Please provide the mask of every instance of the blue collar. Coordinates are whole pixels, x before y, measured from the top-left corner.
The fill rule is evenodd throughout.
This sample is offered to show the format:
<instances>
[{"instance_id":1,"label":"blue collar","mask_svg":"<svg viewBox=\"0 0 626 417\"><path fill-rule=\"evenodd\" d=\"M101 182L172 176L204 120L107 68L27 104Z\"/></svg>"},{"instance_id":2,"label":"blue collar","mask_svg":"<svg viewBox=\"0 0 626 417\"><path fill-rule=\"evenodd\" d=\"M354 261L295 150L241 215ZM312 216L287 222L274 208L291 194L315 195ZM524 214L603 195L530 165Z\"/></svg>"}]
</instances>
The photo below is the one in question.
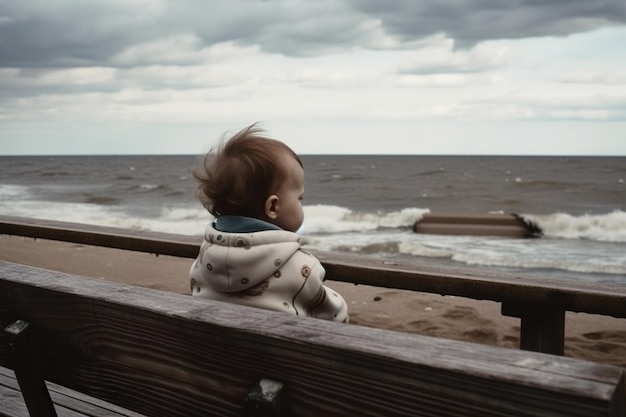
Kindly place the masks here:
<instances>
[{"instance_id":1,"label":"blue collar","mask_svg":"<svg viewBox=\"0 0 626 417\"><path fill-rule=\"evenodd\" d=\"M247 233L271 230L283 230L280 228L270 223L258 219L242 216L224 215L217 218L214 223L215 230L232 233Z\"/></svg>"}]
</instances>

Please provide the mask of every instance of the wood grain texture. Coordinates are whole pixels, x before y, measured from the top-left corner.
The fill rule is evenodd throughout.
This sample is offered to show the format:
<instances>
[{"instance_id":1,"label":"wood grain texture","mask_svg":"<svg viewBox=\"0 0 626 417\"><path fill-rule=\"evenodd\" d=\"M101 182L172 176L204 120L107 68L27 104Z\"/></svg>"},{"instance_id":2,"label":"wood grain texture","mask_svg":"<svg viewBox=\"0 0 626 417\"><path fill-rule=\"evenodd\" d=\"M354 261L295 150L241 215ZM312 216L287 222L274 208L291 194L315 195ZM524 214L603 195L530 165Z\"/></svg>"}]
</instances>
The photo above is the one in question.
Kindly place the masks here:
<instances>
[{"instance_id":1,"label":"wood grain texture","mask_svg":"<svg viewBox=\"0 0 626 417\"><path fill-rule=\"evenodd\" d=\"M621 368L530 352L505 349L298 317L247 307L195 299L187 296L90 279L0 261L0 321L7 322L20 318L34 324L45 348L46 378L51 381L150 416L236 416L241 414L244 401L251 388L264 378L283 383L289 415L305 416L621 416L624 412L624 376ZM0 352L0 365L6 366L6 352Z\"/></svg>"},{"instance_id":2,"label":"wood grain texture","mask_svg":"<svg viewBox=\"0 0 626 417\"><path fill-rule=\"evenodd\" d=\"M48 382L47 385L55 407L58 417L145 417L142 415L120 407L69 389L59 385ZM29 417L28 411L24 402L17 382L13 371L6 368L0 367L0 417Z\"/></svg>"}]
</instances>

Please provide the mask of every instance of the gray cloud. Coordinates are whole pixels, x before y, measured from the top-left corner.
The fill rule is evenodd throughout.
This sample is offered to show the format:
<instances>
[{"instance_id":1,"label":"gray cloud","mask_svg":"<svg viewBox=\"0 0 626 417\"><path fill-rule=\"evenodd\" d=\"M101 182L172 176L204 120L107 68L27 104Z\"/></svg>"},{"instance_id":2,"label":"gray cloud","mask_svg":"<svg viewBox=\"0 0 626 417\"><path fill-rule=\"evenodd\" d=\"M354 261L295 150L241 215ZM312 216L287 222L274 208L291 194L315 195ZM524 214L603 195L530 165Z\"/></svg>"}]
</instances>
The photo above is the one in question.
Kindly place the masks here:
<instances>
[{"instance_id":1,"label":"gray cloud","mask_svg":"<svg viewBox=\"0 0 626 417\"><path fill-rule=\"evenodd\" d=\"M143 2L108 2L104 1L74 2L67 0L41 0L29 2L0 2L0 67L55 67L107 65L120 66L139 64L126 61L122 64L113 58L131 47L177 36L191 35L198 39L197 50L222 42L233 42L245 45L258 45L262 50L294 56L318 54L358 44L359 32L355 29L362 18L338 3L316 2L267 2L195 1L191 0L163 3L154 0L154 8L147 7ZM159 63L159 56L150 58L151 63ZM182 61L182 66L191 63ZM173 63L163 60L167 64Z\"/></svg>"},{"instance_id":2,"label":"gray cloud","mask_svg":"<svg viewBox=\"0 0 626 417\"><path fill-rule=\"evenodd\" d=\"M128 59L123 62L114 58L134 46L185 35L198 39L197 49L228 41L244 45L257 45L263 51L291 56L318 55L357 46L368 48L383 48L372 40L372 24L378 23L385 34L397 40L400 48L403 42L412 42L437 33L444 33L455 40L455 47L469 47L486 40L547 36L564 36L605 26L623 24L626 20L626 2L622 0L591 1L585 0L534 1L522 0L472 0L464 2L444 0L402 1L384 2L376 0L347 0L343 2L319 1L284 1L244 2L209 0L205 1L181 0L174 2L147 0L137 2L112 1L30 0L0 2L0 67L57 67L109 65L114 66L142 65L141 56L134 62ZM177 64L155 55L150 63ZM181 59L181 66L193 63Z\"/></svg>"},{"instance_id":3,"label":"gray cloud","mask_svg":"<svg viewBox=\"0 0 626 417\"><path fill-rule=\"evenodd\" d=\"M342 50L361 43L361 39L368 36L367 28L362 25L368 17L349 8L346 3L331 1L292 1L238 2L214 0L202 2L175 2L162 20L163 25L181 33L191 33L199 39L203 48L222 42L234 42L245 46L256 45L263 51L291 56L319 55L333 51Z\"/></svg>"},{"instance_id":4,"label":"gray cloud","mask_svg":"<svg viewBox=\"0 0 626 417\"><path fill-rule=\"evenodd\" d=\"M0 7L0 16L4 19L0 20L0 65L7 67L62 67L100 65L109 57L126 47L147 37L141 28L131 31L131 18L121 9L109 6L105 3L89 2L63 2L52 0L48 2L1 2Z\"/></svg>"},{"instance_id":5,"label":"gray cloud","mask_svg":"<svg viewBox=\"0 0 626 417\"><path fill-rule=\"evenodd\" d=\"M470 0L462 2L447 0L437 0L421 1L405 0L390 2L383 2L376 0L350 0L355 9L381 20L387 32L404 40L409 41L437 33L444 33L455 40L455 46L468 47L485 40L510 39L550 36L563 36L613 25L623 25L626 21L626 2L619 0L591 1L587 0L563 0L541 1L515 0Z\"/></svg>"}]
</instances>

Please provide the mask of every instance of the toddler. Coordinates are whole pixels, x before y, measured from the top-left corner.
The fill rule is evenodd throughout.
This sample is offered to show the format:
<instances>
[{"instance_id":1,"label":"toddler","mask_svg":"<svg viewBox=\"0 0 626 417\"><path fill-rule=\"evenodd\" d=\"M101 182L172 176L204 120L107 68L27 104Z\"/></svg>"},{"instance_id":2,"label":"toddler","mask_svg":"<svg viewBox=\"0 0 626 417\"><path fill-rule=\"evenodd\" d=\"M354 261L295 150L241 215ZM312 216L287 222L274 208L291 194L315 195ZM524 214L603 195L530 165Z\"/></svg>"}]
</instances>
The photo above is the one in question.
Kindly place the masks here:
<instances>
[{"instance_id":1,"label":"toddler","mask_svg":"<svg viewBox=\"0 0 626 417\"><path fill-rule=\"evenodd\" d=\"M206 228L199 254L190 271L191 292L193 296L246 305L298 315L348 323L347 303L338 293L323 285L325 270L315 257L301 248L299 236L295 233L301 226L304 216L301 202L304 191L304 174L302 162L292 149L280 141L263 137L263 131L253 124L239 132L206 155L202 168L194 170L194 176L199 183L198 194L205 207L215 218Z\"/></svg>"}]
</instances>

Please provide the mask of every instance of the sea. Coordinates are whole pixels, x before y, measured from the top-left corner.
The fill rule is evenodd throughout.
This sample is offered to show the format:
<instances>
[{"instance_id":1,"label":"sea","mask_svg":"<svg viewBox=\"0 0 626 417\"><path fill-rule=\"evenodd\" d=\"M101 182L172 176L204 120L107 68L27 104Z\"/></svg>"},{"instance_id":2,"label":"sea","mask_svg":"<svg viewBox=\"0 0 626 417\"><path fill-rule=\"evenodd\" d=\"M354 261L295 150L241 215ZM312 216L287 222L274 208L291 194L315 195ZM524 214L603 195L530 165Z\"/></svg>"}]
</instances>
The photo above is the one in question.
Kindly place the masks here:
<instances>
[{"instance_id":1,"label":"sea","mask_svg":"<svg viewBox=\"0 0 626 417\"><path fill-rule=\"evenodd\" d=\"M299 231L308 249L362 254L368 257L399 258L456 266L477 267L496 271L521 272L530 276L568 279L626 285L626 157L449 156L303 155L302 159L305 171L304 224ZM198 155L141 156L0 156L0 215L18 216L196 236L200 241L205 225L213 219L195 197L196 184L191 172L202 160ZM537 238L420 234L413 232L413 225L426 213L484 214L489 213L515 213L539 226L544 234Z\"/></svg>"}]
</instances>

